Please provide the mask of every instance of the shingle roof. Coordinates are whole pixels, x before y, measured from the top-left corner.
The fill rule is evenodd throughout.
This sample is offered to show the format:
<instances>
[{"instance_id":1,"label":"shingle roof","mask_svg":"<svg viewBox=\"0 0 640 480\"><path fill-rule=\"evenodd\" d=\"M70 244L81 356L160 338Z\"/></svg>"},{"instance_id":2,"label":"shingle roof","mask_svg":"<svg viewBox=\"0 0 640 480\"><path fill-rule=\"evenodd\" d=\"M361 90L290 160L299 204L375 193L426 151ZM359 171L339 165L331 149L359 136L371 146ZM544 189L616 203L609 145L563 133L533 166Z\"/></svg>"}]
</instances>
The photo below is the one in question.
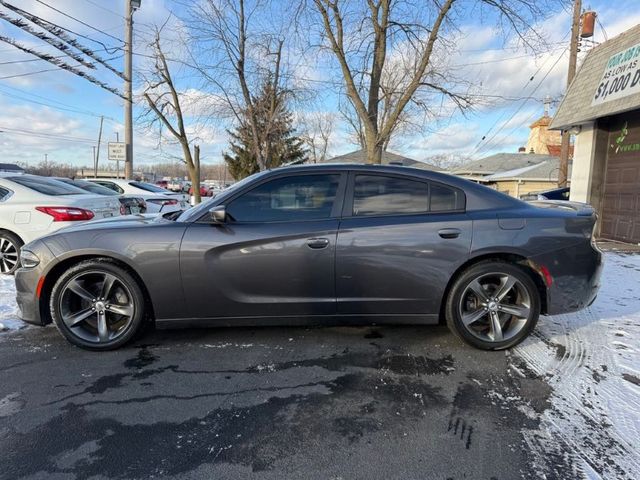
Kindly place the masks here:
<instances>
[{"instance_id":1,"label":"shingle roof","mask_svg":"<svg viewBox=\"0 0 640 480\"><path fill-rule=\"evenodd\" d=\"M496 173L522 168L541 163L554 157L550 155L522 153L498 153L482 159L468 163L451 172L458 175L479 174L490 175Z\"/></svg>"},{"instance_id":2,"label":"shingle roof","mask_svg":"<svg viewBox=\"0 0 640 480\"><path fill-rule=\"evenodd\" d=\"M558 180L559 168L559 158L553 157L540 163L516 169L501 172L481 178L481 182L491 182L509 180L529 180L550 181L555 182ZM571 171L571 164L569 168ZM570 179L570 171L569 176Z\"/></svg>"},{"instance_id":3,"label":"shingle roof","mask_svg":"<svg viewBox=\"0 0 640 480\"><path fill-rule=\"evenodd\" d=\"M607 64L611 56L628 48L640 43L640 25L637 25L616 37L594 48L589 52L571 84L554 117L550 129L565 129L602 117L631 110L640 107L640 92L625 97L601 103L595 106L591 105Z\"/></svg>"},{"instance_id":4,"label":"shingle roof","mask_svg":"<svg viewBox=\"0 0 640 480\"><path fill-rule=\"evenodd\" d=\"M382 165L396 164L418 168L437 171L441 169L430 164L412 159L408 157L391 152L387 151L382 153ZM367 155L366 151L361 149L326 160L327 163L352 163L363 164L367 163Z\"/></svg>"}]
</instances>

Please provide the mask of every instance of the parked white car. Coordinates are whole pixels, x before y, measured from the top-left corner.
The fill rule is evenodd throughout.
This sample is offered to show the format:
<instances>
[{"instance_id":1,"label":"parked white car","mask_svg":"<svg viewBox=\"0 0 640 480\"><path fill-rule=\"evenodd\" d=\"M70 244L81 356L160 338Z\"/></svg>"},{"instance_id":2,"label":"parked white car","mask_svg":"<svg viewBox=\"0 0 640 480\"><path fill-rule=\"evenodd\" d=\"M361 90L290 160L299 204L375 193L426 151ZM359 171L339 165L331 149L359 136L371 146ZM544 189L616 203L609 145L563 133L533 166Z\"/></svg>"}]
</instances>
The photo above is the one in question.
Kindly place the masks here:
<instances>
[{"instance_id":1,"label":"parked white car","mask_svg":"<svg viewBox=\"0 0 640 480\"><path fill-rule=\"evenodd\" d=\"M10 173L0 173L0 274L12 274L19 266L19 256L22 245L64 227L78 222L111 217L120 215L120 203L117 197L110 197L91 194L79 188L45 177L33 175Z\"/></svg>"},{"instance_id":2,"label":"parked white car","mask_svg":"<svg viewBox=\"0 0 640 480\"><path fill-rule=\"evenodd\" d=\"M132 180L105 178L86 178L85 180L101 185L121 194L135 195L144 199L147 205L147 213L168 213L183 210L189 207L188 199L188 195L180 193L175 193L155 185L149 183Z\"/></svg>"}]
</instances>

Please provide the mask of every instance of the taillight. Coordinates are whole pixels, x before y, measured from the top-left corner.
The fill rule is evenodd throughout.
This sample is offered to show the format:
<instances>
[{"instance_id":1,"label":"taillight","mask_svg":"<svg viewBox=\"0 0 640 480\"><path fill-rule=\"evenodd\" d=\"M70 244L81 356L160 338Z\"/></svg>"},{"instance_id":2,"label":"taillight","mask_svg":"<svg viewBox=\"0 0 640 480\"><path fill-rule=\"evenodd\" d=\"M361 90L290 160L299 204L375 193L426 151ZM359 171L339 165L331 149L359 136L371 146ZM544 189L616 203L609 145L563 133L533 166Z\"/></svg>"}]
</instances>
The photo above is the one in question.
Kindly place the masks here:
<instances>
[{"instance_id":1,"label":"taillight","mask_svg":"<svg viewBox=\"0 0 640 480\"><path fill-rule=\"evenodd\" d=\"M179 202L178 201L174 199L148 199L147 202L150 202L155 204L164 206L167 205L175 205Z\"/></svg>"},{"instance_id":2,"label":"taillight","mask_svg":"<svg viewBox=\"0 0 640 480\"><path fill-rule=\"evenodd\" d=\"M92 211L80 208L70 207L56 207L40 206L35 209L53 217L53 222L64 221L84 221L94 219L94 214Z\"/></svg>"}]
</instances>

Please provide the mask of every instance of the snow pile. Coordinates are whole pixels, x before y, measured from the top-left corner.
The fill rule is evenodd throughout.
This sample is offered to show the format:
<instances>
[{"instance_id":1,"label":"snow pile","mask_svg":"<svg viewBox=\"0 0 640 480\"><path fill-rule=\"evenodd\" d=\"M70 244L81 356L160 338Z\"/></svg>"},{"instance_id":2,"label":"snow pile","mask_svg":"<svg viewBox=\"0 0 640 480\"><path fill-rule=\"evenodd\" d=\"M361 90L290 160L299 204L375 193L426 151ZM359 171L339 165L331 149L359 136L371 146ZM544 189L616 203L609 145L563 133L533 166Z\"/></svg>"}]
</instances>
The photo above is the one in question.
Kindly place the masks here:
<instances>
[{"instance_id":1,"label":"snow pile","mask_svg":"<svg viewBox=\"0 0 640 480\"><path fill-rule=\"evenodd\" d=\"M590 308L576 313L541 318L534 335L514 349L515 356L524 360L526 365L536 373L545 377L553 388L552 407L545 412L539 433L530 438L530 445L544 458L551 458L555 455L570 453L586 478L637 478L640 469L640 256L608 253L602 279L602 286L596 301ZM554 449L554 445L561 445L562 453Z\"/></svg>"},{"instance_id":2,"label":"snow pile","mask_svg":"<svg viewBox=\"0 0 640 480\"><path fill-rule=\"evenodd\" d=\"M18 318L18 311L15 299L15 284L14 277L0 274L0 332L10 330L22 328L27 325Z\"/></svg>"}]
</instances>

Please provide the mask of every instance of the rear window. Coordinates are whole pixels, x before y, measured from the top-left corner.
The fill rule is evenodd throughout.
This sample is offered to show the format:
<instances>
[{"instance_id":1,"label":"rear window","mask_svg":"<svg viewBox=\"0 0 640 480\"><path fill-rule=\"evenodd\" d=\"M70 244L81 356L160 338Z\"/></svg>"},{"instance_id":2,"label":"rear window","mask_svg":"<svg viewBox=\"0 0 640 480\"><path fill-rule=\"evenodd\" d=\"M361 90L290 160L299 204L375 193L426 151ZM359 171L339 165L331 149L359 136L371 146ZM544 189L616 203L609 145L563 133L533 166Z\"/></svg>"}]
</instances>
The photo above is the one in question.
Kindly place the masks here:
<instances>
[{"instance_id":1,"label":"rear window","mask_svg":"<svg viewBox=\"0 0 640 480\"><path fill-rule=\"evenodd\" d=\"M165 189L152 184L147 183L143 182L130 182L129 185L147 191L157 193L168 193L168 190Z\"/></svg>"},{"instance_id":2,"label":"rear window","mask_svg":"<svg viewBox=\"0 0 640 480\"><path fill-rule=\"evenodd\" d=\"M17 176L13 177L8 177L9 180L24 187L28 188L42 194L55 196L72 195L85 194L86 192L74 186L66 184L60 181L34 176Z\"/></svg>"},{"instance_id":3,"label":"rear window","mask_svg":"<svg viewBox=\"0 0 640 480\"><path fill-rule=\"evenodd\" d=\"M90 182L78 180L71 180L70 182L66 182L72 184L77 187L92 193L108 196L118 196L119 194L113 190L104 186Z\"/></svg>"}]
</instances>

